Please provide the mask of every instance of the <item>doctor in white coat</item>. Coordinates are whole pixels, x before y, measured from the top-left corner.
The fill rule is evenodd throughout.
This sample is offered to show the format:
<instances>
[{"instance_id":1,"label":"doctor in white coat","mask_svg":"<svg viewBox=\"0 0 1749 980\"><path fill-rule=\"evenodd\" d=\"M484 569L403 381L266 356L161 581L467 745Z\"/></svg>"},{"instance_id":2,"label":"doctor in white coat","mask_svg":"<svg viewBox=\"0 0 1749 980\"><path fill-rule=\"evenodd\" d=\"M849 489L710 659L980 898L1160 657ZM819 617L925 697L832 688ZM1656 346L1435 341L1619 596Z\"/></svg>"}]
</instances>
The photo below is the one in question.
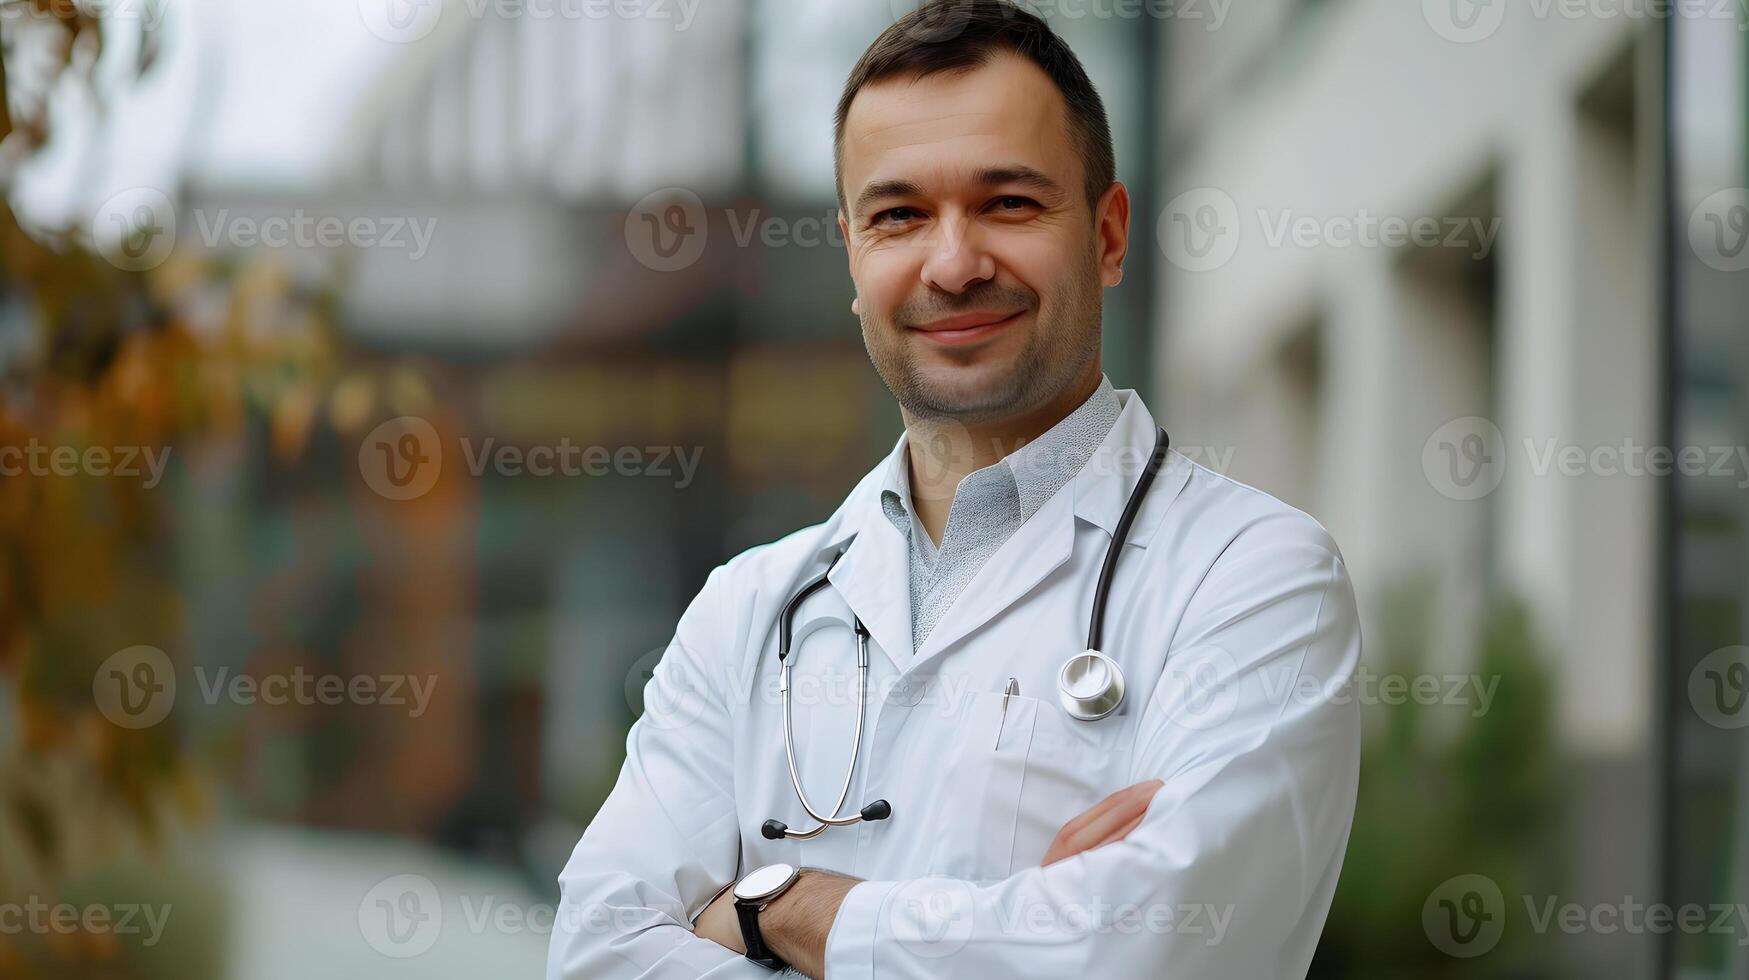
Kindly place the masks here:
<instances>
[{"instance_id":1,"label":"doctor in white coat","mask_svg":"<svg viewBox=\"0 0 1749 980\"><path fill-rule=\"evenodd\" d=\"M847 83L837 120L842 217L865 343L907 430L829 519L738 555L713 570L686 611L648 687L617 784L565 865L547 969L551 980L767 976L782 966L816 978L1196 977L1268 980L1305 975L1335 888L1351 823L1358 775L1359 709L1350 687L1361 648L1356 608L1342 556L1310 517L1168 450L1144 493L1136 494L1161 424L1134 391L1113 388L1100 365L1100 293L1119 282L1129 234L1129 195L1115 179L1104 109L1076 59L1040 20L998 1L936 2L897 22L868 49ZM1087 648L1097 581L1120 529L1098 648L1124 682L1115 709L1089 721L1061 691L1063 665ZM779 683L783 608L823 575L792 607L788 685ZM798 782L816 811L854 821L819 832L797 796ZM784 744L786 699L793 733L794 770Z\"/></svg>"}]
</instances>

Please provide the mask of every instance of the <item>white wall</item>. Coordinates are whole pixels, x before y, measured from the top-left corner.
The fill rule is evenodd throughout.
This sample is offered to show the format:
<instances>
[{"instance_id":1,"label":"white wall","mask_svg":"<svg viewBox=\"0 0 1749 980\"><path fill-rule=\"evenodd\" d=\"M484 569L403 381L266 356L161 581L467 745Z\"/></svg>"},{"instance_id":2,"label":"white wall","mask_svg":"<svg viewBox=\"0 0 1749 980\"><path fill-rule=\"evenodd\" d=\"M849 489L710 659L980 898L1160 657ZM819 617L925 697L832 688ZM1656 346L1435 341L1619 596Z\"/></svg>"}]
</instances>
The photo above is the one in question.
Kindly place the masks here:
<instances>
[{"instance_id":1,"label":"white wall","mask_svg":"<svg viewBox=\"0 0 1749 980\"><path fill-rule=\"evenodd\" d=\"M1337 536L1366 600L1418 569L1439 572L1443 630L1437 657L1458 667L1489 584L1506 586L1531 600L1559 666L1560 735L1571 750L1609 756L1642 752L1652 734L1653 486L1646 478L1536 475L1525 446L1650 444L1656 434L1658 336L1652 309L1657 243L1652 209L1655 91L1640 94L1640 144L1623 147L1580 110L1580 96L1648 24L1626 19L1535 18L1530 7L1508 4L1506 21L1487 39L1461 44L1439 34L1417 2L1333 0L1282 27L1280 4L1268 30L1177 31L1165 76L1167 200L1194 189L1230 208L1220 225L1232 257L1209 270L1169 240L1152 242L1163 283L1157 375L1181 443L1233 447L1233 474L1311 510ZM1499 218L1497 307L1493 313L1454 300L1400 248L1271 242L1283 219L1451 217ZM1296 486L1281 444L1306 426L1277 394L1261 390L1282 342L1310 319L1323 322L1324 365L1315 487ZM1489 418L1505 438L1505 471L1497 489L1478 500L1451 499L1423 469L1423 449L1440 425L1469 414ZM1472 229L1462 250L1426 250L1461 273L1486 241ZM1458 203L1482 185L1492 188L1479 210ZM1157 231L1151 214L1137 220L1137 243Z\"/></svg>"}]
</instances>

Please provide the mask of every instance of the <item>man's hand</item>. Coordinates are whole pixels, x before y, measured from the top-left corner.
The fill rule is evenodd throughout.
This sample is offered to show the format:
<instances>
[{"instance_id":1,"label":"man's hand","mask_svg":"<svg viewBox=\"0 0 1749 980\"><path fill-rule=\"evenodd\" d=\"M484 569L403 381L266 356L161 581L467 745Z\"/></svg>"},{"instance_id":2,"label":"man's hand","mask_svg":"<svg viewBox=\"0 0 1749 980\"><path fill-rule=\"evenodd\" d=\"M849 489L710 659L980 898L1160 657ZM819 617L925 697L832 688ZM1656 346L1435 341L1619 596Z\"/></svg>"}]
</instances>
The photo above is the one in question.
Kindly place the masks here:
<instances>
[{"instance_id":1,"label":"man's hand","mask_svg":"<svg viewBox=\"0 0 1749 980\"><path fill-rule=\"evenodd\" d=\"M1139 783L1114 793L1064 825L1053 841L1040 864L1046 866L1095 848L1122 840L1141 822L1154 795L1163 785L1163 781L1156 779Z\"/></svg>"}]
</instances>

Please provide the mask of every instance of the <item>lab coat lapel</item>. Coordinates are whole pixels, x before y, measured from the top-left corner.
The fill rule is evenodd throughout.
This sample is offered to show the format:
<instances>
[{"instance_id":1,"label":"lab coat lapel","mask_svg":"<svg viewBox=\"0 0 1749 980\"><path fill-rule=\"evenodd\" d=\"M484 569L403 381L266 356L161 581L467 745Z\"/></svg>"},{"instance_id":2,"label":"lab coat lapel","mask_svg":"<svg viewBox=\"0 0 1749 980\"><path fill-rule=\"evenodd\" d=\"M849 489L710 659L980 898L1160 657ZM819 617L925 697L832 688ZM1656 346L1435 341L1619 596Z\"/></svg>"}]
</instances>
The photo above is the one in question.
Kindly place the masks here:
<instances>
[{"instance_id":1,"label":"lab coat lapel","mask_svg":"<svg viewBox=\"0 0 1749 980\"><path fill-rule=\"evenodd\" d=\"M1077 517L1112 533L1131 490L1154 447L1156 422L1133 388L1117 391L1122 407L1117 421L1083 469L1005 542L977 573L919 649L913 665L922 664L977 629L1030 593L1039 583L1067 561L1073 553ZM1189 467L1175 465L1176 456L1171 456L1150 490L1147 500L1163 502L1141 508L1128 536L1127 545L1145 547L1166 508L1183 487Z\"/></svg>"},{"instance_id":2,"label":"lab coat lapel","mask_svg":"<svg viewBox=\"0 0 1749 980\"><path fill-rule=\"evenodd\" d=\"M1052 497L985 562L959 596L955 598L916 654L913 666L920 665L980 627L1030 592L1038 583L1068 560L1073 551L1074 535L1073 492L1067 486Z\"/></svg>"},{"instance_id":3,"label":"lab coat lapel","mask_svg":"<svg viewBox=\"0 0 1749 980\"><path fill-rule=\"evenodd\" d=\"M880 509L880 481L876 473L858 487L858 499L850 504L854 536L843 556L828 574L829 581L868 629L875 644L891 660L896 671L903 672L912 660L909 565L908 544ZM895 465L897 453L905 450L902 435L896 448L881 465Z\"/></svg>"}]
</instances>

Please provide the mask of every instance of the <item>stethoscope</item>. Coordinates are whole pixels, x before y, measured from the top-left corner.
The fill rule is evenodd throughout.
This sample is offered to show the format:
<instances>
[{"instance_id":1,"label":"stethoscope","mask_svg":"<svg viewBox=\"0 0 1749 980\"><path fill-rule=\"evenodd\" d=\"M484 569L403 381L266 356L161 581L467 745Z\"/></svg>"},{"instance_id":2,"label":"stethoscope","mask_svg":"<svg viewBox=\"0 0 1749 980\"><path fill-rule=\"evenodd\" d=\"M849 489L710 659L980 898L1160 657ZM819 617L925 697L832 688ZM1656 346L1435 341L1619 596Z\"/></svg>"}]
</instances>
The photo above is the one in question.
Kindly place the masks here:
<instances>
[{"instance_id":1,"label":"stethoscope","mask_svg":"<svg viewBox=\"0 0 1749 980\"><path fill-rule=\"evenodd\" d=\"M1058 698L1063 710L1078 720L1091 722L1107 717L1121 705L1125 691L1124 674L1116 662L1100 651L1104 613L1113 573L1134 516L1170 449L1167 431L1157 427L1153 452L1124 506L1103 563L1092 605L1086 650L1065 662L1058 674ZM794 746L790 692L794 614L803 601L828 584L828 574L845 552L842 548L833 558L826 571L796 592L782 608L779 629L780 693L782 698L784 747L792 786L804 810L818 825L809 831L792 831L784 822L771 818L762 825L762 836L768 839L812 839L831 827L888 819L893 811L889 802L879 798L850 816L838 816L854 778L865 720L869 632L858 616L853 620L857 649L857 713L850 761L840 793L829 814L821 813L810 803L799 777Z\"/></svg>"}]
</instances>

